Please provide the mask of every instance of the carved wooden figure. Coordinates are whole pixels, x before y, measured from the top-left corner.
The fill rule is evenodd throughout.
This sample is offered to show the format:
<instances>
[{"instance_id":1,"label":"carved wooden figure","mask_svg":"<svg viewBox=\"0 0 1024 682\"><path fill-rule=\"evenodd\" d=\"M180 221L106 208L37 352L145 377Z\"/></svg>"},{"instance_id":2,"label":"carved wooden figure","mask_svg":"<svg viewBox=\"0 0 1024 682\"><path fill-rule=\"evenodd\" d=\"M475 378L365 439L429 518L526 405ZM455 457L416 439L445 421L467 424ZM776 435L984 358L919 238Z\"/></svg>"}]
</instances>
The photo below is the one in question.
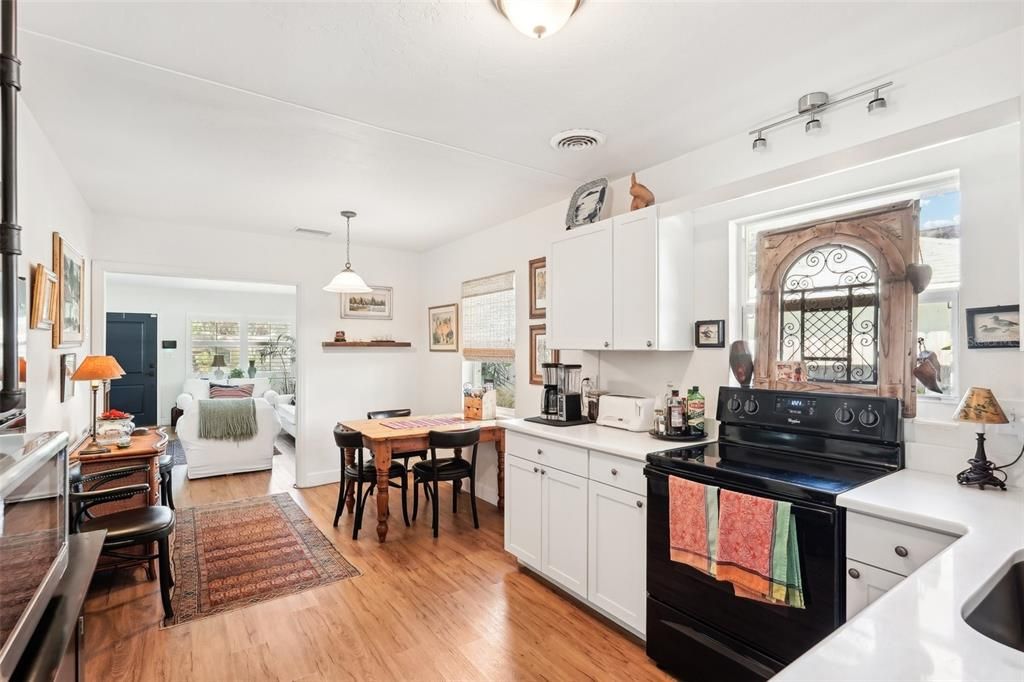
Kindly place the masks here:
<instances>
[{"instance_id":1,"label":"carved wooden figure","mask_svg":"<svg viewBox=\"0 0 1024 682\"><path fill-rule=\"evenodd\" d=\"M631 176L631 184L629 192L632 197L630 209L632 211L645 208L655 203L655 198L653 193L644 185L637 182L636 175L634 172Z\"/></svg>"}]
</instances>

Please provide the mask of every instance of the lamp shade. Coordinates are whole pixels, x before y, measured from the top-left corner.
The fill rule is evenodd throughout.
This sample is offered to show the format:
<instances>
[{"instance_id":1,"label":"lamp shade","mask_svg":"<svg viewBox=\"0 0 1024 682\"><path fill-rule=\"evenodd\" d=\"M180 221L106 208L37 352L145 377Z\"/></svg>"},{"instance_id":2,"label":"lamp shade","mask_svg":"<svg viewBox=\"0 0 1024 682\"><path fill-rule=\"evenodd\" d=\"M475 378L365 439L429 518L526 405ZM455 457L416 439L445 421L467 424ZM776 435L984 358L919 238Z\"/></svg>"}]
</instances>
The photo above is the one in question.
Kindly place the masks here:
<instances>
[{"instance_id":1,"label":"lamp shade","mask_svg":"<svg viewBox=\"0 0 1024 682\"><path fill-rule=\"evenodd\" d=\"M86 357L78 367L70 379L74 381L101 381L121 378L126 373L113 356L101 356L95 355Z\"/></svg>"},{"instance_id":2,"label":"lamp shade","mask_svg":"<svg viewBox=\"0 0 1024 682\"><path fill-rule=\"evenodd\" d=\"M335 276L328 284L323 287L324 291L335 293L370 293L372 290L359 275L348 267Z\"/></svg>"},{"instance_id":3,"label":"lamp shade","mask_svg":"<svg viewBox=\"0 0 1024 682\"><path fill-rule=\"evenodd\" d=\"M496 5L515 28L525 35L535 38L544 38L554 34L564 26L579 7L581 0L495 0Z\"/></svg>"},{"instance_id":4,"label":"lamp shade","mask_svg":"<svg viewBox=\"0 0 1024 682\"><path fill-rule=\"evenodd\" d=\"M211 367L226 367L227 365L223 354L215 354L212 363Z\"/></svg>"},{"instance_id":5,"label":"lamp shade","mask_svg":"<svg viewBox=\"0 0 1024 682\"><path fill-rule=\"evenodd\" d=\"M955 410L954 420L984 424L1003 424L1008 423L1008 419L991 390L987 388L977 387L970 387Z\"/></svg>"}]
</instances>

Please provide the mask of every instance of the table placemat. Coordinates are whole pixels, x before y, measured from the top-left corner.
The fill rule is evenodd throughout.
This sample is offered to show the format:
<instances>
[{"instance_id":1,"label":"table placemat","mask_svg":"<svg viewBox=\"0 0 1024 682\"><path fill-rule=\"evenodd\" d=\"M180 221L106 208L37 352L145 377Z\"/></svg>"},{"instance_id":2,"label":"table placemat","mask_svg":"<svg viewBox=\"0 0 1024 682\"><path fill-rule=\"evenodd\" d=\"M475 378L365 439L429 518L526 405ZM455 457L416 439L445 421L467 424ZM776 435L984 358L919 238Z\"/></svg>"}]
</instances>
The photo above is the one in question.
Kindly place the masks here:
<instances>
[{"instance_id":1,"label":"table placemat","mask_svg":"<svg viewBox=\"0 0 1024 682\"><path fill-rule=\"evenodd\" d=\"M397 421L389 421L381 422L381 425L391 429L399 430L408 429L425 428L437 426L444 426L464 423L468 423L468 420L458 417L434 417L430 418L426 418Z\"/></svg>"}]
</instances>

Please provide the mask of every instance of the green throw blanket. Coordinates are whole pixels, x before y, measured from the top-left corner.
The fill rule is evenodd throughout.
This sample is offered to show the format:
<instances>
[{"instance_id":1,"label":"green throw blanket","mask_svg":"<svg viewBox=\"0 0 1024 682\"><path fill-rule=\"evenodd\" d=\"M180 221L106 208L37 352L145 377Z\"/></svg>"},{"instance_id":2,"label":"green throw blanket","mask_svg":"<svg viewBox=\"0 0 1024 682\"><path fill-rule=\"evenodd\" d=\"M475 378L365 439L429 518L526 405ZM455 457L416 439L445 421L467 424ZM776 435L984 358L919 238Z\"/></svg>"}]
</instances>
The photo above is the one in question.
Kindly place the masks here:
<instances>
[{"instance_id":1,"label":"green throw blanket","mask_svg":"<svg viewBox=\"0 0 1024 682\"><path fill-rule=\"evenodd\" d=\"M199 438L204 439L242 441L251 439L258 433L254 400L250 397L241 399L221 399L199 400Z\"/></svg>"}]
</instances>

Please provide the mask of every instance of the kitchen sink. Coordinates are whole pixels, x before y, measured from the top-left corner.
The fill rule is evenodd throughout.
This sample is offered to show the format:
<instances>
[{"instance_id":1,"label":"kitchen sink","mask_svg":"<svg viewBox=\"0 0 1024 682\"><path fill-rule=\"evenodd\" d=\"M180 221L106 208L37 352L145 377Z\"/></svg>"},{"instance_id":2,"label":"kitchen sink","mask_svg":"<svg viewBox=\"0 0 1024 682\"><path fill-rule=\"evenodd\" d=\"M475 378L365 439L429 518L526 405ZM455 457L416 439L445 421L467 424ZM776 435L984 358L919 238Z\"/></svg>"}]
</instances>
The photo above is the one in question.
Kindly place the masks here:
<instances>
[{"instance_id":1,"label":"kitchen sink","mask_svg":"<svg viewBox=\"0 0 1024 682\"><path fill-rule=\"evenodd\" d=\"M1008 570L989 591L978 605L965 619L971 627L991 639L1020 651L1024 651L1024 560L1020 560L1010 566Z\"/></svg>"}]
</instances>

